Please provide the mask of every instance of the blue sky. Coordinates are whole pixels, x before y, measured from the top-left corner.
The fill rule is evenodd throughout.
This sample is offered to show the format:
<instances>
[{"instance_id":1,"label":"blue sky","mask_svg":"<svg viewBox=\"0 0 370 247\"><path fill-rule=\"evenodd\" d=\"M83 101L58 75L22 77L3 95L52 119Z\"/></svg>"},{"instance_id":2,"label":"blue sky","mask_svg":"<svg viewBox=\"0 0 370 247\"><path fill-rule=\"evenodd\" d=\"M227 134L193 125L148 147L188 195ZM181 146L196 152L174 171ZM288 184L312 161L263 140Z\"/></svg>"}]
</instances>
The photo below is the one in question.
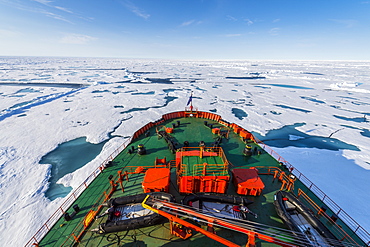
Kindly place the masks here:
<instances>
[{"instance_id":1,"label":"blue sky","mask_svg":"<svg viewBox=\"0 0 370 247\"><path fill-rule=\"evenodd\" d=\"M150 58L189 59L251 59L300 60L370 60L370 1L362 0L210 0L0 0L0 55L11 56L54 56L97 57Z\"/></svg>"}]
</instances>

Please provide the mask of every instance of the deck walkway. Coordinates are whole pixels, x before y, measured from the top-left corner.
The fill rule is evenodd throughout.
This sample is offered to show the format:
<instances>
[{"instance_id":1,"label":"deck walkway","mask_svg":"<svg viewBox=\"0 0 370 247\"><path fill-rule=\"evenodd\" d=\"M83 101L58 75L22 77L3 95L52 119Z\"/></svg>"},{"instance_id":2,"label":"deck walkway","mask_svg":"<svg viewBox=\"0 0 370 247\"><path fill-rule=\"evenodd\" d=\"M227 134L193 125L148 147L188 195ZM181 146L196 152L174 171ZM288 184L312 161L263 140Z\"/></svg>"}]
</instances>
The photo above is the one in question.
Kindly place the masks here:
<instances>
[{"instance_id":1,"label":"deck walkway","mask_svg":"<svg viewBox=\"0 0 370 247\"><path fill-rule=\"evenodd\" d=\"M69 221L61 217L39 244L39 246L74 246L75 239L83 229L83 220L90 210L97 210L111 189L110 180L117 181L119 171L133 173L139 167L148 168L153 166L156 158L169 160L175 160L175 155L169 149L164 139L158 137L153 126L149 131L147 136L141 135L135 140L113 160L112 165L106 168L75 201L74 205L78 205L81 210ZM111 234L101 235L87 231L78 246L214 246L223 246L198 233L190 239L185 241L170 235L169 223L160 225ZM230 164L229 169L256 167L261 170L268 169L268 167L277 167L287 172L289 171L253 142L247 144L258 152L247 158L242 153L246 145L236 133L229 131L229 139L222 139L221 146ZM282 184L270 175L260 175L265 187L261 196L247 196L248 200L255 201L249 207L259 218L250 216L250 220L274 227L287 228L277 215L273 204L275 192L281 188ZM204 119L196 118L181 118L165 121L164 125L170 127L180 121L180 126L176 127L172 135L178 149L183 146L184 141L189 142L189 146L198 147L199 141L204 141L208 147L213 144L218 135L212 134L211 129L203 124ZM143 193L142 184L144 173L138 174L128 174L128 180L122 181L123 189L119 184L111 197ZM217 229L217 234L224 237L237 244L244 245L248 239L245 235L222 229ZM178 203L184 197L178 193L176 173L176 169L174 166L171 170L170 193L174 195ZM216 157L208 157L201 160L197 157L186 157L188 163L205 162L219 164L221 161ZM133 147L136 151L141 143L146 149L147 155L139 155L135 152L131 154L127 151ZM294 187L295 192L300 188L319 201L300 181ZM88 230L95 228L106 220L106 216L93 221ZM235 194L236 189L231 182L227 189L227 194ZM207 120L214 127L221 126L218 122ZM263 246L275 246L275 245L263 242ZM66 212L72 214L73 210L71 206ZM103 208L100 214L107 208ZM257 240L257 244L262 241Z\"/></svg>"}]
</instances>

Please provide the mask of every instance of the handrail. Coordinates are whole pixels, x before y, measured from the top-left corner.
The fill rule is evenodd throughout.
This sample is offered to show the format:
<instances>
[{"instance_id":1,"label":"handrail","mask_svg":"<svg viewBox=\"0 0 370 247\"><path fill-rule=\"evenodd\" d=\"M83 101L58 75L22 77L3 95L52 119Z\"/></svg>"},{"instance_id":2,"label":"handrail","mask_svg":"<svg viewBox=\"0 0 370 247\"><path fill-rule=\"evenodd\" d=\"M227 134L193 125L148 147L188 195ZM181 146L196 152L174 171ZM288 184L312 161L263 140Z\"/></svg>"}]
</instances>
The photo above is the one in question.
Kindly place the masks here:
<instances>
[{"instance_id":1,"label":"handrail","mask_svg":"<svg viewBox=\"0 0 370 247\"><path fill-rule=\"evenodd\" d=\"M213 120L228 127L232 127L232 124L226 122L218 115L213 113L198 111L199 110L194 108L191 110L187 108L188 112L173 112L164 115L158 120L154 122L151 122L141 128L137 131L108 157L93 173L89 175L87 179L77 188L72 193L56 211L42 226L31 239L27 242L25 246L30 247L34 246L34 243L38 243L46 234L49 230L72 204L76 198L80 195L104 168L105 163L112 160L117 155L133 140L153 126L157 125L164 122L166 120L190 116L186 113L197 113L191 116L203 118ZM370 234L321 190L305 176L300 172L296 168L277 153L253 135L252 136L253 140L262 148L279 162L283 165L305 185L340 218L348 227L361 238L367 246L370 246Z\"/></svg>"},{"instance_id":2,"label":"handrail","mask_svg":"<svg viewBox=\"0 0 370 247\"><path fill-rule=\"evenodd\" d=\"M25 245L25 247L33 247L34 243L38 243L47 233L52 227L68 209L73 203L91 183L103 170L105 168L105 164L109 161L113 160L113 157L117 156L131 141L133 137L130 137L110 155L82 182L80 186L75 189L57 209L46 221L35 234L31 238Z\"/></svg>"},{"instance_id":3,"label":"handrail","mask_svg":"<svg viewBox=\"0 0 370 247\"><path fill-rule=\"evenodd\" d=\"M360 239L368 246L370 246L370 233L367 231L337 204L312 182L297 169L276 152L267 145L257 138L251 133L251 139L268 153L279 162L283 165L317 196L324 203L342 220L353 232L357 234ZM225 125L224 120L220 119L218 122L224 125L229 127L236 126L242 129L244 129L235 124L229 124Z\"/></svg>"},{"instance_id":4,"label":"handrail","mask_svg":"<svg viewBox=\"0 0 370 247\"><path fill-rule=\"evenodd\" d=\"M307 187L324 203L349 227L353 232L357 234L360 239L368 246L370 246L370 233L368 232L358 223L341 208L328 196L312 182L297 169L267 145L260 140L258 138L254 137L255 142L262 148L279 162L283 165L294 175Z\"/></svg>"},{"instance_id":5,"label":"handrail","mask_svg":"<svg viewBox=\"0 0 370 247\"><path fill-rule=\"evenodd\" d=\"M86 229L83 224L83 221L80 221L73 230L69 237L68 236L66 239L61 245L62 246L66 246L67 242L70 238L68 238L70 237L74 238L74 241L76 241L77 236L73 233L78 232L79 232L79 236ZM91 210L96 207L96 205L100 205L96 211L97 214L100 211L99 208L100 207L101 210L101 206L102 208L101 204L104 200L103 193L93 205L91 208Z\"/></svg>"},{"instance_id":6,"label":"handrail","mask_svg":"<svg viewBox=\"0 0 370 247\"><path fill-rule=\"evenodd\" d=\"M212 215L198 212L190 208L185 207L182 205L160 200L156 200L161 204L161 207L154 208L146 203L150 196L148 195L142 203L142 207L148 209L169 219L170 222L174 222L178 223L183 226L193 230L199 232L208 237L214 240L227 246L240 246L224 238L219 236L212 232L213 231L206 230L178 217L175 211L182 212L186 214L191 216L192 219L196 219L204 222L208 222L208 226L218 225L219 226L231 230L245 234L248 238L247 246L255 246L254 241L256 237L264 241L286 247L293 247L297 245L289 241L282 238L277 238L276 234L273 234L275 236L271 236L272 234L267 234L262 231L258 229L249 229L233 223L222 218L216 217ZM165 212L162 208L168 208L171 210Z\"/></svg>"},{"instance_id":7,"label":"handrail","mask_svg":"<svg viewBox=\"0 0 370 247\"><path fill-rule=\"evenodd\" d=\"M358 246L358 245L355 240L336 223L333 219L329 217L330 216L312 200L303 190L299 189L298 190L298 197L300 198L302 197L308 203L305 205L310 205L310 208L315 214L324 216L324 219L328 222L334 226L334 229L337 234L339 234L339 238L337 238L342 240L340 241L345 241L354 246Z\"/></svg>"}]
</instances>

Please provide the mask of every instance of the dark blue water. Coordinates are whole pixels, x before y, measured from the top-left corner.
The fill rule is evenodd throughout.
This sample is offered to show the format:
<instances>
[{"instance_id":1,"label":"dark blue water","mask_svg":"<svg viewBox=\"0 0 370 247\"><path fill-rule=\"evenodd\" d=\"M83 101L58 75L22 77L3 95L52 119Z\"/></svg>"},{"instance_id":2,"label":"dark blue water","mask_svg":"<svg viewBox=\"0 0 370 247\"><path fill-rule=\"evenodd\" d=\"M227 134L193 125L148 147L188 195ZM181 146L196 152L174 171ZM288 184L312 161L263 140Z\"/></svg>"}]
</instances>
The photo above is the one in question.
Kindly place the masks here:
<instances>
[{"instance_id":1,"label":"dark blue water","mask_svg":"<svg viewBox=\"0 0 370 247\"><path fill-rule=\"evenodd\" d=\"M302 72L302 74L315 75L320 75L320 76L325 74L320 73L310 72Z\"/></svg>"},{"instance_id":2,"label":"dark blue water","mask_svg":"<svg viewBox=\"0 0 370 247\"><path fill-rule=\"evenodd\" d=\"M349 128L359 130L361 135L365 137L366 137L370 138L370 131L369 129L359 128L352 126L344 125L340 125L346 128Z\"/></svg>"},{"instance_id":3,"label":"dark blue water","mask_svg":"<svg viewBox=\"0 0 370 247\"><path fill-rule=\"evenodd\" d=\"M44 195L51 200L53 200L59 197L63 197L67 195L72 189L71 187L65 187L60 184L56 184L57 181L64 176L69 173L71 173L78 169L82 167L95 158L101 151L106 141L98 144L94 144L87 142L85 137L81 137L61 144L54 150L42 157L39 163L42 164L52 164L51 175L49 180L50 184L49 188Z\"/></svg>"},{"instance_id":4,"label":"dark blue water","mask_svg":"<svg viewBox=\"0 0 370 247\"><path fill-rule=\"evenodd\" d=\"M108 90L95 90L90 93L100 93L111 92Z\"/></svg>"},{"instance_id":5,"label":"dark blue water","mask_svg":"<svg viewBox=\"0 0 370 247\"><path fill-rule=\"evenodd\" d=\"M122 114L134 112L139 111L145 111L152 108L161 108L166 106L171 102L177 99L179 97L165 96L166 101L164 105L162 106L145 107L143 108L133 108L129 110L121 112L120 113ZM195 98L197 97L193 97L193 99Z\"/></svg>"},{"instance_id":6,"label":"dark blue water","mask_svg":"<svg viewBox=\"0 0 370 247\"><path fill-rule=\"evenodd\" d=\"M292 107L284 105L274 105L282 108L294 110L306 113L310 113L311 112L310 110L306 110L299 108Z\"/></svg>"},{"instance_id":7,"label":"dark blue water","mask_svg":"<svg viewBox=\"0 0 370 247\"><path fill-rule=\"evenodd\" d=\"M256 87L266 89L271 89L271 87L263 86L253 86Z\"/></svg>"},{"instance_id":8,"label":"dark blue water","mask_svg":"<svg viewBox=\"0 0 370 247\"><path fill-rule=\"evenodd\" d=\"M349 121L361 123L362 122L368 122L367 118L364 116L365 117L360 117L350 118L336 115L332 115L335 117L339 119Z\"/></svg>"},{"instance_id":9,"label":"dark blue water","mask_svg":"<svg viewBox=\"0 0 370 247\"><path fill-rule=\"evenodd\" d=\"M361 129L363 130L359 133L362 135L366 137L370 138L370 130L366 129Z\"/></svg>"},{"instance_id":10,"label":"dark blue water","mask_svg":"<svg viewBox=\"0 0 370 247\"><path fill-rule=\"evenodd\" d=\"M11 83L5 82L0 82L0 85L13 86L20 86L22 87L27 86L46 87L50 87L69 88L74 88L76 89L79 88L87 86L83 84L69 83L19 83L15 82ZM22 79L18 81L28 81L25 79L22 80ZM40 79L35 79L38 80ZM3 79L2 81L4 81Z\"/></svg>"},{"instance_id":11,"label":"dark blue water","mask_svg":"<svg viewBox=\"0 0 370 247\"><path fill-rule=\"evenodd\" d=\"M287 88L298 89L314 89L314 88L299 86L292 85L282 84L272 84L266 83L268 84L262 84L258 85L258 87L262 87L262 85L265 85L279 87Z\"/></svg>"},{"instance_id":12,"label":"dark blue water","mask_svg":"<svg viewBox=\"0 0 370 247\"><path fill-rule=\"evenodd\" d=\"M34 107L42 105L72 94L83 88L79 88L81 89L77 89L69 91L65 93L58 93L41 96L36 98L31 101L27 101L25 102L19 103L11 107L7 110L0 114L0 121L1 121L5 119L14 115L23 114L28 110Z\"/></svg>"},{"instance_id":13,"label":"dark blue water","mask_svg":"<svg viewBox=\"0 0 370 247\"><path fill-rule=\"evenodd\" d=\"M269 112L275 115L281 115L281 113L279 112L273 111L271 111Z\"/></svg>"},{"instance_id":14,"label":"dark blue water","mask_svg":"<svg viewBox=\"0 0 370 247\"><path fill-rule=\"evenodd\" d=\"M315 136L304 133L295 128L305 125L305 123L296 123L294 124L285 126L279 129L274 130L270 130L265 136L252 132L255 136L269 146L281 148L292 146L294 147L315 148L321 149L332 150L336 151L346 149L351 150L360 151L356 146L344 142L332 137L330 139L329 137ZM298 138L293 138L291 141L292 137L300 137Z\"/></svg>"},{"instance_id":15,"label":"dark blue water","mask_svg":"<svg viewBox=\"0 0 370 247\"><path fill-rule=\"evenodd\" d=\"M87 164L95 158L101 151L104 145L108 140L98 144L94 144L87 142L85 137L81 137L61 144L54 150L42 157L39 163L42 164L52 164L51 172L51 176L49 180L50 184L49 189L45 192L45 196L51 200L54 200L59 197L65 197L73 189L70 187L64 187L63 185L55 183L62 177L69 173L71 173ZM165 96L166 102L164 106L158 106L142 108L133 108L121 113L128 113L138 111L144 111L150 108L158 108L165 107L169 103L178 97ZM112 133L127 119L123 119L120 124L113 129L114 130L108 134L110 140L113 136ZM164 92L170 92L175 91L172 89L165 89ZM124 106L113 106L116 108L124 108ZM153 94L152 91L146 94Z\"/></svg>"},{"instance_id":16,"label":"dark blue water","mask_svg":"<svg viewBox=\"0 0 370 247\"><path fill-rule=\"evenodd\" d=\"M153 95L156 93L154 91L150 91L148 92L141 92L131 93L131 95Z\"/></svg>"},{"instance_id":17,"label":"dark blue water","mask_svg":"<svg viewBox=\"0 0 370 247\"><path fill-rule=\"evenodd\" d=\"M325 104L325 102L320 100L314 99L316 98L309 97L301 96L302 99L305 99L316 103Z\"/></svg>"},{"instance_id":18,"label":"dark blue water","mask_svg":"<svg viewBox=\"0 0 370 247\"><path fill-rule=\"evenodd\" d=\"M232 112L235 116L241 120L242 120L249 115L244 111L242 109L236 108L232 108Z\"/></svg>"},{"instance_id":19,"label":"dark blue water","mask_svg":"<svg viewBox=\"0 0 370 247\"><path fill-rule=\"evenodd\" d=\"M39 92L41 91L30 88L24 88L26 89L17 90L19 91L15 92L15 94L22 93L28 93Z\"/></svg>"},{"instance_id":20,"label":"dark blue water","mask_svg":"<svg viewBox=\"0 0 370 247\"><path fill-rule=\"evenodd\" d=\"M242 77L228 76L230 77L225 77L225 79L244 79L248 80L259 79L266 79L266 77L260 76L250 76Z\"/></svg>"},{"instance_id":21,"label":"dark blue water","mask_svg":"<svg viewBox=\"0 0 370 247\"><path fill-rule=\"evenodd\" d=\"M147 80L151 82L151 83L162 84L174 84L171 80L171 78L163 78L165 79L161 78L144 78Z\"/></svg>"}]
</instances>

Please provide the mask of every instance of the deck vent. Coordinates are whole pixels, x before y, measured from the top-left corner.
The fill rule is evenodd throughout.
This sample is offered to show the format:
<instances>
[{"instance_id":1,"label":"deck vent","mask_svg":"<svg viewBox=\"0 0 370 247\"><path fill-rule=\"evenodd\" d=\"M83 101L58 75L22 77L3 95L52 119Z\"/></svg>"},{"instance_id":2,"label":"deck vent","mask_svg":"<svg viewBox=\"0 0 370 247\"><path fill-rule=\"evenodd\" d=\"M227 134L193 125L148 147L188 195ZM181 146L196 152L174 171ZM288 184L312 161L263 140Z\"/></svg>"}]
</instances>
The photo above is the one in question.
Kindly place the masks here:
<instances>
[{"instance_id":1,"label":"deck vent","mask_svg":"<svg viewBox=\"0 0 370 247\"><path fill-rule=\"evenodd\" d=\"M334 214L330 217L333 222L336 222L338 220L338 216L335 214Z\"/></svg>"},{"instance_id":2,"label":"deck vent","mask_svg":"<svg viewBox=\"0 0 370 247\"><path fill-rule=\"evenodd\" d=\"M80 209L78 205L76 203L73 207L74 210L77 214L80 210Z\"/></svg>"},{"instance_id":3,"label":"deck vent","mask_svg":"<svg viewBox=\"0 0 370 247\"><path fill-rule=\"evenodd\" d=\"M68 215L70 214L66 212L64 215L64 219L67 221L70 221L72 219L70 215Z\"/></svg>"}]
</instances>

